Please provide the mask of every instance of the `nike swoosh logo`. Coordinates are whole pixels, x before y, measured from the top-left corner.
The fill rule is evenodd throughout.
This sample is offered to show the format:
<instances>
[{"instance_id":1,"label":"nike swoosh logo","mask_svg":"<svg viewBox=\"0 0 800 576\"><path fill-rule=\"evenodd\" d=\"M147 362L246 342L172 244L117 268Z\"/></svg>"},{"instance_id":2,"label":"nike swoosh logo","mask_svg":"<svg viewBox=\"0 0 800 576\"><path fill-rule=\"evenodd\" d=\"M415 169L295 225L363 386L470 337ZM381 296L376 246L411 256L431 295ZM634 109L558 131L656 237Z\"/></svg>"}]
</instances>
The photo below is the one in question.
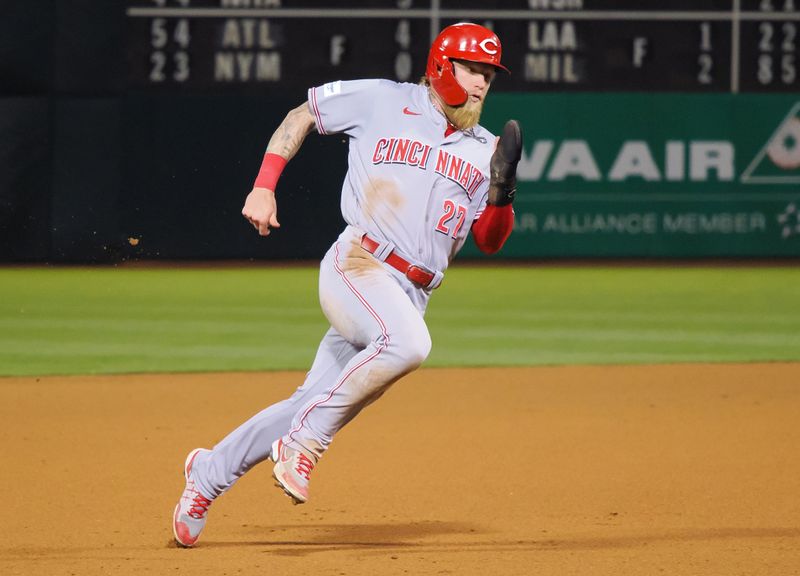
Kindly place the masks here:
<instances>
[{"instance_id":1,"label":"nike swoosh logo","mask_svg":"<svg viewBox=\"0 0 800 576\"><path fill-rule=\"evenodd\" d=\"M290 458L286 458L285 455L284 446L282 440L282 439L279 440L278 449L278 453L277 457L276 462L286 463L290 461L292 459Z\"/></svg>"},{"instance_id":2,"label":"nike swoosh logo","mask_svg":"<svg viewBox=\"0 0 800 576\"><path fill-rule=\"evenodd\" d=\"M421 113L416 112L412 111L407 107L406 106L403 110L403 113L407 115L421 115Z\"/></svg>"}]
</instances>

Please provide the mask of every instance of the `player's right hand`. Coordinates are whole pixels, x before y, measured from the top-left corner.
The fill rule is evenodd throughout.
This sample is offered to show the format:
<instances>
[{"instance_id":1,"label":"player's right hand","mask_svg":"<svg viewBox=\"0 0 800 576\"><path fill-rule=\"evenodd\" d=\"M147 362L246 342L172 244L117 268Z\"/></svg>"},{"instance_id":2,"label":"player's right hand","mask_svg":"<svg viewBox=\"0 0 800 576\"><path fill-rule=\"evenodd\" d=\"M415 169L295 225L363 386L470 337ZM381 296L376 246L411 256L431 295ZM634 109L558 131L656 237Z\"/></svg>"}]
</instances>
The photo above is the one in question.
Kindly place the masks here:
<instances>
[{"instance_id":1,"label":"player's right hand","mask_svg":"<svg viewBox=\"0 0 800 576\"><path fill-rule=\"evenodd\" d=\"M271 228L278 228L280 225L277 219L277 208L274 191L264 188L255 187L248 195L241 213L258 231L259 235L264 236L269 236Z\"/></svg>"}]
</instances>

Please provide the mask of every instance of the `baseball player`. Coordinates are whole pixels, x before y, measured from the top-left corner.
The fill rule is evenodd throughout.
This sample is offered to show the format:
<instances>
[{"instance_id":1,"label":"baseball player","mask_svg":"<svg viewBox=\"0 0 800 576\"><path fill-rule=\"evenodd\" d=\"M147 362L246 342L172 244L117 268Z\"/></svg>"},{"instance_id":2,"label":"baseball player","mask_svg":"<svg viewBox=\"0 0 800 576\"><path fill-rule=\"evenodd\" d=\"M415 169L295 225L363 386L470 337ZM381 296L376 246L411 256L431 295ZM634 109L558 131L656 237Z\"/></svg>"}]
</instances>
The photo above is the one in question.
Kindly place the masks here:
<instances>
[{"instance_id":1,"label":"baseball player","mask_svg":"<svg viewBox=\"0 0 800 576\"><path fill-rule=\"evenodd\" d=\"M330 324L304 382L290 397L263 410L238 427L212 449L193 449L184 463L185 488L173 513L173 532L179 546L193 546L204 527L210 505L252 467L268 458L274 462L273 476L277 485L298 504L308 501L310 474L338 431L398 379L419 367L428 355L432 344L423 316L431 293L442 283L447 266L472 232L476 244L484 253L497 253L512 231L516 168L523 143L518 123L510 119L499 139L478 125L481 109L497 69L502 69L500 40L493 32L477 24L463 23L445 28L431 45L425 77L417 85L376 79L334 82L309 89L307 102L290 111L272 137L253 188L246 199L242 214L264 237L279 225L274 191L281 172L313 129L320 134L346 133L349 137L348 171L341 189L341 208L347 226L324 257L320 265L319 292L322 309Z\"/></svg>"}]
</instances>

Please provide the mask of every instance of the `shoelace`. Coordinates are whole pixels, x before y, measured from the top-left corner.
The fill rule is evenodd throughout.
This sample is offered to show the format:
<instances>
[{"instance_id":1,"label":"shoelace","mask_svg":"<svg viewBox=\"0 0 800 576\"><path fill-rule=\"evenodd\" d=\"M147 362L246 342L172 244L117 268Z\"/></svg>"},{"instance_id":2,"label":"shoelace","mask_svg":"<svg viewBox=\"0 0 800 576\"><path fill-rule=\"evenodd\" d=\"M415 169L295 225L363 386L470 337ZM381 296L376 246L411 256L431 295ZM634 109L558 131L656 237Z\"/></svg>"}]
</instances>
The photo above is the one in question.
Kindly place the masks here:
<instances>
[{"instance_id":1,"label":"shoelace","mask_svg":"<svg viewBox=\"0 0 800 576\"><path fill-rule=\"evenodd\" d=\"M314 464L306 455L299 451L298 456L298 462L295 471L299 474L303 476L308 480L310 479L309 477L310 473L314 468Z\"/></svg>"},{"instance_id":2,"label":"shoelace","mask_svg":"<svg viewBox=\"0 0 800 576\"><path fill-rule=\"evenodd\" d=\"M207 514L208 508L211 505L212 501L202 496L199 492L195 492L196 494L192 501L193 503L189 510L188 515L196 520L200 520Z\"/></svg>"}]
</instances>

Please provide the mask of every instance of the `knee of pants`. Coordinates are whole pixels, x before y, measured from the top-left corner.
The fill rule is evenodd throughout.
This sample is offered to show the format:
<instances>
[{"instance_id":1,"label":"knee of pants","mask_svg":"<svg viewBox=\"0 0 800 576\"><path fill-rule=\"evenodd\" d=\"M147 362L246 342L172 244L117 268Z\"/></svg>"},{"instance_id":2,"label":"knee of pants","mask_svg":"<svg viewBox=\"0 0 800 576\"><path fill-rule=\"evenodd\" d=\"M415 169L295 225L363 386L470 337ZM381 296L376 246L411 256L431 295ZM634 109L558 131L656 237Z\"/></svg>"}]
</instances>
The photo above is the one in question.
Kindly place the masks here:
<instances>
[{"instance_id":1,"label":"knee of pants","mask_svg":"<svg viewBox=\"0 0 800 576\"><path fill-rule=\"evenodd\" d=\"M388 346L392 354L398 361L400 369L405 373L414 370L420 366L428 356L430 352L432 344L428 331L423 322L421 328L419 326L414 329L408 329L389 334L389 342Z\"/></svg>"}]
</instances>

